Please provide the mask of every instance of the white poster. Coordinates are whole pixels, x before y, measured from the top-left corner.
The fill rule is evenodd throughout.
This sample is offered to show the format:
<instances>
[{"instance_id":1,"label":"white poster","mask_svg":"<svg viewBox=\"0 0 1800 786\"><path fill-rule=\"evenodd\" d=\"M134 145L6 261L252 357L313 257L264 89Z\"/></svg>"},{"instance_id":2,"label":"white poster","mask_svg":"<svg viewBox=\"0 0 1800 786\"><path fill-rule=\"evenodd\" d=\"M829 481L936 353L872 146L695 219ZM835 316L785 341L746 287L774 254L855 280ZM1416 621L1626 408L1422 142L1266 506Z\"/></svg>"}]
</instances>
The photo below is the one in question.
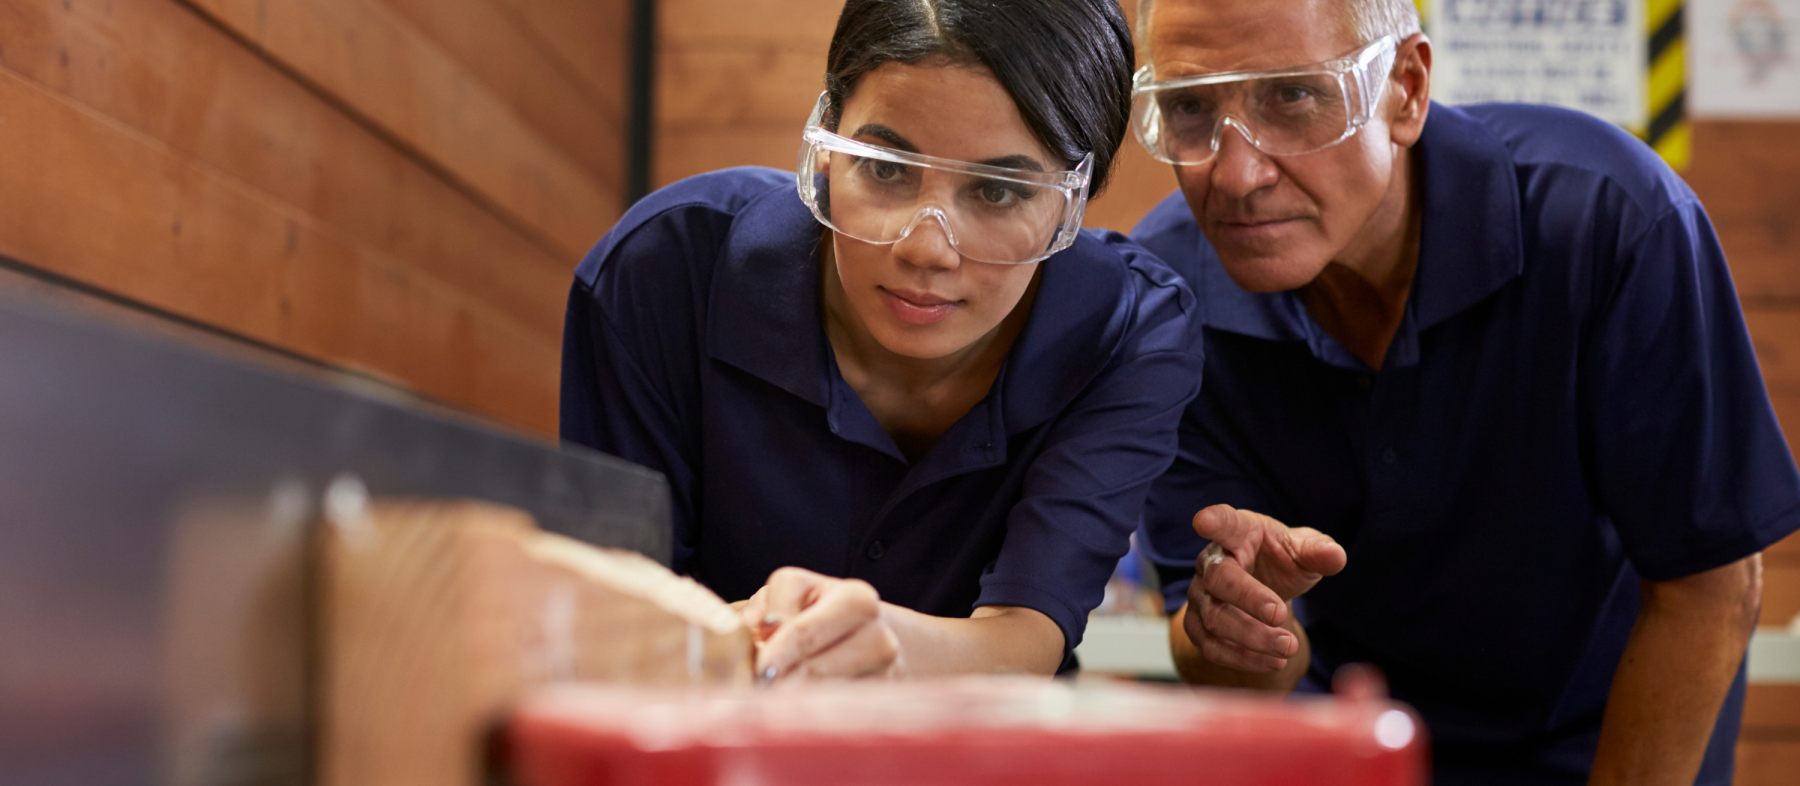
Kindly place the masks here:
<instances>
[{"instance_id":1,"label":"white poster","mask_svg":"<svg viewBox=\"0 0 1800 786\"><path fill-rule=\"evenodd\" d=\"M1800 118L1800 0L1689 0L1686 6L1689 47L1689 112L1696 116L1774 118Z\"/></svg>"},{"instance_id":2,"label":"white poster","mask_svg":"<svg viewBox=\"0 0 1800 786\"><path fill-rule=\"evenodd\" d=\"M1497 101L1544 103L1579 109L1628 128L1641 129L1647 124L1645 0L1431 0L1427 15L1434 56L1432 87L1434 99L1451 104Z\"/></svg>"}]
</instances>

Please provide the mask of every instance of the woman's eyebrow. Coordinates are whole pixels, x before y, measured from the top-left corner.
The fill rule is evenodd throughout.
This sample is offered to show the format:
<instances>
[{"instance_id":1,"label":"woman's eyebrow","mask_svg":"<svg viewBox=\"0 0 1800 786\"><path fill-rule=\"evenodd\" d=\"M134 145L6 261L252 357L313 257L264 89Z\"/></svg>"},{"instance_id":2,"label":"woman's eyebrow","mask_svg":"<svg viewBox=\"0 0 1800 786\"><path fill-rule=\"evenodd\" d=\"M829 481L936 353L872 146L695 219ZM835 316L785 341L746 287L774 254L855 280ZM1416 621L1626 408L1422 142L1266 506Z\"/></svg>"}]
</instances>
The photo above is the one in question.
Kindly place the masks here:
<instances>
[{"instance_id":1,"label":"woman's eyebrow","mask_svg":"<svg viewBox=\"0 0 1800 786\"><path fill-rule=\"evenodd\" d=\"M920 153L919 149L899 133L884 125L878 124L865 124L857 129L853 137L872 136L897 149L913 153ZM1045 171L1043 165L1036 159L1024 154L1016 154L975 162L983 165L1041 172Z\"/></svg>"}]
</instances>

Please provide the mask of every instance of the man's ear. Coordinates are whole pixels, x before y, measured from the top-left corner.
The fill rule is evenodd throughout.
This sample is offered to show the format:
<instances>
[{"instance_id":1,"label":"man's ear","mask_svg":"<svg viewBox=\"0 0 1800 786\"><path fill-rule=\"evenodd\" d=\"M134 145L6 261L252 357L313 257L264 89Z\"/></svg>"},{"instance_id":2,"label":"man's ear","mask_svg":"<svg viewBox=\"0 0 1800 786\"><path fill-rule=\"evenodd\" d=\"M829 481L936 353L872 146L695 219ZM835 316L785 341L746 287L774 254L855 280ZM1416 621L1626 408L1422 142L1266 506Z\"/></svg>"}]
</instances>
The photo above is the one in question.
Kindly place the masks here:
<instances>
[{"instance_id":1,"label":"man's ear","mask_svg":"<svg viewBox=\"0 0 1800 786\"><path fill-rule=\"evenodd\" d=\"M1393 143L1409 148L1420 138L1429 109L1430 97L1431 43L1423 33L1417 33L1399 43L1389 85L1389 130Z\"/></svg>"}]
</instances>

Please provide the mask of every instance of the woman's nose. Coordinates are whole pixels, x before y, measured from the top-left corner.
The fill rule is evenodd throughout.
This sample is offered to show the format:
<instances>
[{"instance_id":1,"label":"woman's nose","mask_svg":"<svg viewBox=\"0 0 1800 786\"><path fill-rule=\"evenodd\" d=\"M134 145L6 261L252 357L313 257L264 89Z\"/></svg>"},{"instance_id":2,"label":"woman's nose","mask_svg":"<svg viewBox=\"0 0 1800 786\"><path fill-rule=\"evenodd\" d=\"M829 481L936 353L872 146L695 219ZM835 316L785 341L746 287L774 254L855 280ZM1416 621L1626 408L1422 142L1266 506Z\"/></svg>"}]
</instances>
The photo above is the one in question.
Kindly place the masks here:
<instances>
[{"instance_id":1,"label":"woman's nose","mask_svg":"<svg viewBox=\"0 0 1800 786\"><path fill-rule=\"evenodd\" d=\"M953 269L961 264L961 256L952 243L947 217L940 211L934 208L929 208L916 216L903 237L894 243L893 252L896 257L907 264L918 267Z\"/></svg>"}]
</instances>

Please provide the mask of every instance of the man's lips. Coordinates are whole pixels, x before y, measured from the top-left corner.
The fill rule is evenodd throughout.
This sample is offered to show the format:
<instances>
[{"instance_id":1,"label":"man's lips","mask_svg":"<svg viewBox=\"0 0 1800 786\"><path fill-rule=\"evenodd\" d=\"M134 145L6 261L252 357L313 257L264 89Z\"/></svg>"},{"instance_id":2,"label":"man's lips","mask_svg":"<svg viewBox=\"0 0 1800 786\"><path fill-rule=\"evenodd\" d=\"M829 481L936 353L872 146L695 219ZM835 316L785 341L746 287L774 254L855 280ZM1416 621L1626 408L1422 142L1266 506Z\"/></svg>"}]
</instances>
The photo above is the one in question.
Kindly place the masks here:
<instances>
[{"instance_id":1,"label":"man's lips","mask_svg":"<svg viewBox=\"0 0 1800 786\"><path fill-rule=\"evenodd\" d=\"M884 304L895 317L910 324L923 325L935 324L950 316L963 302L919 291L878 287Z\"/></svg>"}]
</instances>

